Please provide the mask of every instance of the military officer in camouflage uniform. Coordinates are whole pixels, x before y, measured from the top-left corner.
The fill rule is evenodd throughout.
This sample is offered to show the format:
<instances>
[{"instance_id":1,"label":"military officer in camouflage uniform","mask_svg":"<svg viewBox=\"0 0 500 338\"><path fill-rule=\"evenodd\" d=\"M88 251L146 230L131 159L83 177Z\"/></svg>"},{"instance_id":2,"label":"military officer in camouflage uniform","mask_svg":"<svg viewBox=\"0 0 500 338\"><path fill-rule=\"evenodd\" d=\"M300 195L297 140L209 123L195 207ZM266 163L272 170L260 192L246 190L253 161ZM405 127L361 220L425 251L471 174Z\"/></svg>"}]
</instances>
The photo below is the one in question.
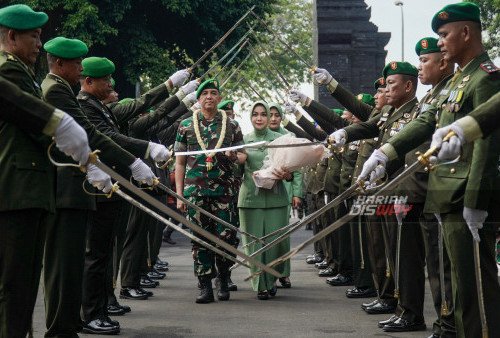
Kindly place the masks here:
<instances>
[{"instance_id":1,"label":"military officer in camouflage uniform","mask_svg":"<svg viewBox=\"0 0 500 338\"><path fill-rule=\"evenodd\" d=\"M175 177L177 193L183 195L196 205L224 220L233 223L231 218L234 200L234 178L233 167L239 156L245 156L244 153L224 152L210 153L190 156L184 155L176 157ZM178 131L174 151L192 151L210 149L216 149L241 144L244 138L238 123L234 120L228 118L224 111L218 111L217 106L221 100L219 89L219 83L217 79L210 79L200 85L196 95L202 110L194 112L192 117L181 122ZM194 261L194 274L198 277L201 288L201 294L196 298L196 303L208 303L214 301L211 279L217 276L220 281L220 288L217 295L219 300L229 300L228 277L229 268L233 263L229 260L196 243L192 244L192 253ZM188 212L188 216L195 224L212 233L222 240L236 247L238 243L235 231L228 229L192 208L186 206L184 202L177 200L177 208L183 212Z\"/></svg>"},{"instance_id":2,"label":"military officer in camouflage uniform","mask_svg":"<svg viewBox=\"0 0 500 338\"><path fill-rule=\"evenodd\" d=\"M462 155L456 163L441 165L430 173L424 211L438 214L442 220L444 240L451 264L452 287L454 298L456 334L460 337L479 337L482 333L482 326L480 318L480 301L477 296L476 273L474 262L474 241L479 241L480 266L484 304L489 336L498 335L498 318L500 318L500 287L498 283L494 244L500 216L498 212L498 192L500 188L498 181L498 163L500 134L497 130L486 137L464 145ZM428 139L438 123L442 128L463 117L500 90L500 75L485 51L481 41L480 11L476 4L466 2L446 6L433 17L432 28L440 37L438 44L446 61L458 64L459 69L441 91L433 104L399 134L372 155L373 161L368 160L363 171L370 172L378 165L384 166L386 160L401 158L408 152ZM374 180L379 175L371 175Z\"/></svg>"}]
</instances>

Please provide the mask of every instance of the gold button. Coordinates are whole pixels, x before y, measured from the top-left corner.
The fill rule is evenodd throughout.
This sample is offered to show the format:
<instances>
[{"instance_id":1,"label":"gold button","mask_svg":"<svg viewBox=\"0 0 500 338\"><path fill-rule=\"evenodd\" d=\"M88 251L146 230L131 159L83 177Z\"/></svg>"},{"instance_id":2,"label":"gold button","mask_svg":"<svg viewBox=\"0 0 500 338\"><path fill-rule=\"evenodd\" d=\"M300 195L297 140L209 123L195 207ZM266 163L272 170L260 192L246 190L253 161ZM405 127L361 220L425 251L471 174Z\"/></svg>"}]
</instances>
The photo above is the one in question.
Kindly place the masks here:
<instances>
[{"instance_id":1,"label":"gold button","mask_svg":"<svg viewBox=\"0 0 500 338\"><path fill-rule=\"evenodd\" d=\"M320 166L320 163L317 163L317 166Z\"/></svg>"},{"instance_id":2,"label":"gold button","mask_svg":"<svg viewBox=\"0 0 500 338\"><path fill-rule=\"evenodd\" d=\"M347 177L352 178L352 176L350 175Z\"/></svg>"},{"instance_id":3,"label":"gold button","mask_svg":"<svg viewBox=\"0 0 500 338\"><path fill-rule=\"evenodd\" d=\"M342 171L343 171L343 168L339 169Z\"/></svg>"},{"instance_id":4,"label":"gold button","mask_svg":"<svg viewBox=\"0 0 500 338\"><path fill-rule=\"evenodd\" d=\"M436 125L436 129L439 128L439 124L437 122Z\"/></svg>"},{"instance_id":5,"label":"gold button","mask_svg":"<svg viewBox=\"0 0 500 338\"><path fill-rule=\"evenodd\" d=\"M429 170L428 167L424 167L424 171L427 172Z\"/></svg>"},{"instance_id":6,"label":"gold button","mask_svg":"<svg viewBox=\"0 0 500 338\"><path fill-rule=\"evenodd\" d=\"M356 166L354 167L358 168L360 166L356 164Z\"/></svg>"},{"instance_id":7,"label":"gold button","mask_svg":"<svg viewBox=\"0 0 500 338\"><path fill-rule=\"evenodd\" d=\"M328 167L328 170L331 170L331 167Z\"/></svg>"},{"instance_id":8,"label":"gold button","mask_svg":"<svg viewBox=\"0 0 500 338\"><path fill-rule=\"evenodd\" d=\"M317 171L315 171L315 174L317 174Z\"/></svg>"},{"instance_id":9,"label":"gold button","mask_svg":"<svg viewBox=\"0 0 500 338\"><path fill-rule=\"evenodd\" d=\"M116 170L116 165L115 167L113 164L112 169Z\"/></svg>"},{"instance_id":10,"label":"gold button","mask_svg":"<svg viewBox=\"0 0 500 338\"><path fill-rule=\"evenodd\" d=\"M408 168L408 164L405 164L404 167L407 168Z\"/></svg>"},{"instance_id":11,"label":"gold button","mask_svg":"<svg viewBox=\"0 0 500 338\"><path fill-rule=\"evenodd\" d=\"M456 170L453 168L451 168L450 171L451 174L454 174Z\"/></svg>"},{"instance_id":12,"label":"gold button","mask_svg":"<svg viewBox=\"0 0 500 338\"><path fill-rule=\"evenodd\" d=\"M363 144L365 144L367 142L363 140L362 143Z\"/></svg>"},{"instance_id":13,"label":"gold button","mask_svg":"<svg viewBox=\"0 0 500 338\"><path fill-rule=\"evenodd\" d=\"M386 133L388 131L387 127L384 131Z\"/></svg>"},{"instance_id":14,"label":"gold button","mask_svg":"<svg viewBox=\"0 0 500 338\"><path fill-rule=\"evenodd\" d=\"M32 162L32 165L33 167L37 165L36 164L35 162Z\"/></svg>"}]
</instances>

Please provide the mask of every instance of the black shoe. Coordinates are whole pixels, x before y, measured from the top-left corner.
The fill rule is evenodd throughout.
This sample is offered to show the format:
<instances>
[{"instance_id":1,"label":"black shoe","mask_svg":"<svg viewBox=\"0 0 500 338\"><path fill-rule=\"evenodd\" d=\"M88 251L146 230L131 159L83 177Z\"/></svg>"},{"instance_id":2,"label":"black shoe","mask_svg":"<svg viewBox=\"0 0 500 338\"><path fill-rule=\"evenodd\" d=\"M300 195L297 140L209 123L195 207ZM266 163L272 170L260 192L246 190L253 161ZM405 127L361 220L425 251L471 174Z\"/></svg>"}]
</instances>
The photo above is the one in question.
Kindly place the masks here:
<instances>
[{"instance_id":1,"label":"black shoe","mask_svg":"<svg viewBox=\"0 0 500 338\"><path fill-rule=\"evenodd\" d=\"M364 310L368 307L372 306L379 302L379 299L378 298L373 301L368 303L363 303L361 304L361 308Z\"/></svg>"},{"instance_id":2,"label":"black shoe","mask_svg":"<svg viewBox=\"0 0 500 338\"><path fill-rule=\"evenodd\" d=\"M151 279L143 277L141 277L140 282L140 287L143 288L157 288L155 287L159 285L159 282L151 280Z\"/></svg>"},{"instance_id":3,"label":"black shoe","mask_svg":"<svg viewBox=\"0 0 500 338\"><path fill-rule=\"evenodd\" d=\"M151 297L155 294L153 292L146 290L143 288L137 288L138 291L146 295L148 296L146 297Z\"/></svg>"},{"instance_id":4,"label":"black shoe","mask_svg":"<svg viewBox=\"0 0 500 338\"><path fill-rule=\"evenodd\" d=\"M131 307L126 305L122 305L118 302L117 301L114 305L121 308L126 312L124 313L128 313L131 312Z\"/></svg>"},{"instance_id":5,"label":"black shoe","mask_svg":"<svg viewBox=\"0 0 500 338\"><path fill-rule=\"evenodd\" d=\"M228 283L229 291L237 291L237 289L238 289L236 284L232 282L231 278L229 276L228 278Z\"/></svg>"},{"instance_id":6,"label":"black shoe","mask_svg":"<svg viewBox=\"0 0 500 338\"><path fill-rule=\"evenodd\" d=\"M111 316L117 316L124 315L125 313L124 309L116 305L112 304L111 304L107 306L107 314Z\"/></svg>"},{"instance_id":7,"label":"black shoe","mask_svg":"<svg viewBox=\"0 0 500 338\"><path fill-rule=\"evenodd\" d=\"M369 307L365 308L365 312L369 314L389 314L394 313L396 307L392 305L390 305L385 302L381 300L374 305Z\"/></svg>"},{"instance_id":8,"label":"black shoe","mask_svg":"<svg viewBox=\"0 0 500 338\"><path fill-rule=\"evenodd\" d=\"M362 288L355 287L346 291L346 296L349 298L369 298L377 296L377 293L375 289L370 287L366 287Z\"/></svg>"},{"instance_id":9,"label":"black shoe","mask_svg":"<svg viewBox=\"0 0 500 338\"><path fill-rule=\"evenodd\" d=\"M440 338L440 335L436 333L432 333L431 335L426 338Z\"/></svg>"},{"instance_id":10,"label":"black shoe","mask_svg":"<svg viewBox=\"0 0 500 338\"><path fill-rule=\"evenodd\" d=\"M170 236L166 237L168 236L163 236L163 242L165 242L169 244L174 245L177 243L171 239Z\"/></svg>"},{"instance_id":11,"label":"black shoe","mask_svg":"<svg viewBox=\"0 0 500 338\"><path fill-rule=\"evenodd\" d=\"M337 276L327 279L327 283L332 286L346 286L353 285L353 280L351 276L349 276L343 275L339 273Z\"/></svg>"},{"instance_id":12,"label":"black shoe","mask_svg":"<svg viewBox=\"0 0 500 338\"><path fill-rule=\"evenodd\" d=\"M261 300L267 300L269 297L269 292L266 290L262 291L259 291L257 295L258 299Z\"/></svg>"},{"instance_id":13,"label":"black shoe","mask_svg":"<svg viewBox=\"0 0 500 338\"><path fill-rule=\"evenodd\" d=\"M269 290L269 295L274 297L277 293L277 286L275 285L274 284L271 290Z\"/></svg>"},{"instance_id":14,"label":"black shoe","mask_svg":"<svg viewBox=\"0 0 500 338\"><path fill-rule=\"evenodd\" d=\"M200 291L201 289L200 294L196 299L196 303L203 304L214 302L214 296L212 287L211 278L210 276L204 276L202 277L198 277L199 279Z\"/></svg>"},{"instance_id":15,"label":"black shoe","mask_svg":"<svg viewBox=\"0 0 500 338\"><path fill-rule=\"evenodd\" d=\"M169 271L169 270L168 266L159 264L158 263L154 265L154 267L157 271L164 272Z\"/></svg>"},{"instance_id":16,"label":"black shoe","mask_svg":"<svg viewBox=\"0 0 500 338\"><path fill-rule=\"evenodd\" d=\"M108 316L107 316L103 319L106 321L112 324L113 325L117 326L119 327L120 325L118 321L114 320L113 320Z\"/></svg>"},{"instance_id":17,"label":"black shoe","mask_svg":"<svg viewBox=\"0 0 500 338\"><path fill-rule=\"evenodd\" d=\"M166 274L158 271L156 269L152 268L152 271L148 272L147 275L149 278L154 279L160 279L160 280L165 278L166 276Z\"/></svg>"},{"instance_id":18,"label":"black shoe","mask_svg":"<svg viewBox=\"0 0 500 338\"><path fill-rule=\"evenodd\" d=\"M89 322L83 324L82 332L84 333L97 334L105 335L118 334L120 331L120 327L112 324L104 319L96 319Z\"/></svg>"},{"instance_id":19,"label":"black shoe","mask_svg":"<svg viewBox=\"0 0 500 338\"><path fill-rule=\"evenodd\" d=\"M230 292L228 284L228 277L227 273L225 274L220 274L216 279L217 296L218 300L222 301L226 301L229 300L230 296Z\"/></svg>"},{"instance_id":20,"label":"black shoe","mask_svg":"<svg viewBox=\"0 0 500 338\"><path fill-rule=\"evenodd\" d=\"M400 318L399 317L395 315L392 315L389 319L382 321L378 322L378 326L379 328L383 328L384 326L393 322Z\"/></svg>"},{"instance_id":21,"label":"black shoe","mask_svg":"<svg viewBox=\"0 0 500 338\"><path fill-rule=\"evenodd\" d=\"M162 265L168 266L170 264L166 261L161 260L158 256L156 262L156 263Z\"/></svg>"},{"instance_id":22,"label":"black shoe","mask_svg":"<svg viewBox=\"0 0 500 338\"><path fill-rule=\"evenodd\" d=\"M328 268L328 264L329 265L327 261L324 260L320 262L315 264L315 266L316 268L322 270L320 269L324 269Z\"/></svg>"},{"instance_id":23,"label":"black shoe","mask_svg":"<svg viewBox=\"0 0 500 338\"><path fill-rule=\"evenodd\" d=\"M289 277L281 277L283 278L279 278L279 282L280 282L282 288L291 288L291 283Z\"/></svg>"},{"instance_id":24,"label":"black shoe","mask_svg":"<svg viewBox=\"0 0 500 338\"><path fill-rule=\"evenodd\" d=\"M334 269L330 268L325 268L327 269L323 269L319 270L318 275L320 277L331 277L336 275Z\"/></svg>"},{"instance_id":25,"label":"black shoe","mask_svg":"<svg viewBox=\"0 0 500 338\"><path fill-rule=\"evenodd\" d=\"M145 293L141 292L139 288L122 288L120 291L120 296L118 296L122 299L126 299L143 300L147 299L148 297Z\"/></svg>"},{"instance_id":26,"label":"black shoe","mask_svg":"<svg viewBox=\"0 0 500 338\"><path fill-rule=\"evenodd\" d=\"M426 326L424 322L419 323L413 322L411 322L403 318L398 318L398 319L390 323L385 325L383 328L384 331L389 332L400 332L417 331L426 330Z\"/></svg>"},{"instance_id":27,"label":"black shoe","mask_svg":"<svg viewBox=\"0 0 500 338\"><path fill-rule=\"evenodd\" d=\"M308 264L312 264L321 263L319 262L323 261L323 257L319 255L313 254L315 255L311 255L306 258L306 263Z\"/></svg>"}]
</instances>

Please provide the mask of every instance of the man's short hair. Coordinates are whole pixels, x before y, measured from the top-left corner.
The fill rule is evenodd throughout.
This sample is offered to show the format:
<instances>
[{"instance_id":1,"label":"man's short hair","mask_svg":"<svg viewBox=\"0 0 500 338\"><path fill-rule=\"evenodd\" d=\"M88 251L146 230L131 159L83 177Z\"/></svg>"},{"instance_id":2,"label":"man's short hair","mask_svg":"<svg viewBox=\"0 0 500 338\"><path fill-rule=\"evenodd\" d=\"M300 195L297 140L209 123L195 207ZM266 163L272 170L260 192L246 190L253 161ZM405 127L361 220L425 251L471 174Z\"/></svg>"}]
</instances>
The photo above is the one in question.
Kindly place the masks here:
<instances>
[{"instance_id":1,"label":"man's short hair","mask_svg":"<svg viewBox=\"0 0 500 338\"><path fill-rule=\"evenodd\" d=\"M0 25L0 43L4 44L7 40L8 36L8 31L9 33L10 28L3 26Z\"/></svg>"},{"instance_id":2,"label":"man's short hair","mask_svg":"<svg viewBox=\"0 0 500 338\"><path fill-rule=\"evenodd\" d=\"M404 74L400 74L402 77L404 83L408 82L406 81L411 81L414 92L415 91L417 90L418 80L418 78L414 76Z\"/></svg>"}]
</instances>

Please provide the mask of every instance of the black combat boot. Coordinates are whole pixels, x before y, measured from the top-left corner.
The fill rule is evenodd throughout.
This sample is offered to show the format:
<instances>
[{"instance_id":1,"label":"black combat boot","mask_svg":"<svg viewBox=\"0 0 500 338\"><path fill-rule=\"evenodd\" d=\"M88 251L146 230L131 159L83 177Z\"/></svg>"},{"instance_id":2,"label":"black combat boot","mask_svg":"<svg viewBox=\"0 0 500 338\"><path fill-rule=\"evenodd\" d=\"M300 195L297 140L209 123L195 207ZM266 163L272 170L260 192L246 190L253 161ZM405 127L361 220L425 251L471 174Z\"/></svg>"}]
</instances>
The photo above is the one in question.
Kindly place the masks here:
<instances>
[{"instance_id":1,"label":"black combat boot","mask_svg":"<svg viewBox=\"0 0 500 338\"><path fill-rule=\"evenodd\" d=\"M214 302L214 296L212 288L211 277L209 276L201 276L203 277L198 277L199 279L199 284L201 287L200 295L196 298L196 303L200 303L203 304L207 303Z\"/></svg>"},{"instance_id":2,"label":"black combat boot","mask_svg":"<svg viewBox=\"0 0 500 338\"><path fill-rule=\"evenodd\" d=\"M223 301L229 300L230 296L229 285L228 287L229 276L228 272L224 272L226 273L220 273L218 276L217 290L217 296L218 300Z\"/></svg>"},{"instance_id":3,"label":"black combat boot","mask_svg":"<svg viewBox=\"0 0 500 338\"><path fill-rule=\"evenodd\" d=\"M228 282L229 290L232 291L237 291L237 286L236 284L232 282L231 277L231 271L229 271L228 274Z\"/></svg>"}]
</instances>

